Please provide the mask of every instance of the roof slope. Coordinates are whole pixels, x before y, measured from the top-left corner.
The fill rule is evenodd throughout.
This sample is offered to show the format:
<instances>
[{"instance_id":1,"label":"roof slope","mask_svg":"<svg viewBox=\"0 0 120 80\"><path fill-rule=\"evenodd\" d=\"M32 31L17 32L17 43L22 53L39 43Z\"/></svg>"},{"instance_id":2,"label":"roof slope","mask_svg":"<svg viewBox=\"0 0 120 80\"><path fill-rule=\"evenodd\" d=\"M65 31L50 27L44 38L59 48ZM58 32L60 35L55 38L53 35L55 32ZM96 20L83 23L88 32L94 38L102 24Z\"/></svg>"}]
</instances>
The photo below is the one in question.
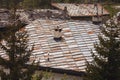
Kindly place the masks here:
<instances>
[{"instance_id":1,"label":"roof slope","mask_svg":"<svg viewBox=\"0 0 120 80\"><path fill-rule=\"evenodd\" d=\"M97 15L96 12L97 14L97 9L96 9L94 4L82 4L68 3L52 3L52 7L53 6L59 9L64 10L65 7L67 7L67 9L69 16L74 17L79 16L83 17L81 16L93 16ZM98 5L98 14L101 15L109 15L108 10L107 12L104 8L103 10L103 14L102 11L102 7L99 3Z\"/></svg>"},{"instance_id":2,"label":"roof slope","mask_svg":"<svg viewBox=\"0 0 120 80\"><path fill-rule=\"evenodd\" d=\"M36 61L40 60L40 65L47 67L56 68L64 69L68 70L81 71L85 71L85 64L86 60L89 61L91 61L92 60L90 52L92 48L92 50L94 50L93 43L97 41L98 41L97 34L98 32L99 34L99 30L98 26L94 25L90 22L84 22L86 21L79 22L67 21L63 21L45 20L35 20L34 22L27 26L26 27L27 30L30 38L30 44L35 44L35 47L33 52L33 56L31 56L31 60L36 59ZM63 36L61 36L65 39L61 42L58 42L54 41L53 36L53 31L56 26L60 26L63 30Z\"/></svg>"}]
</instances>

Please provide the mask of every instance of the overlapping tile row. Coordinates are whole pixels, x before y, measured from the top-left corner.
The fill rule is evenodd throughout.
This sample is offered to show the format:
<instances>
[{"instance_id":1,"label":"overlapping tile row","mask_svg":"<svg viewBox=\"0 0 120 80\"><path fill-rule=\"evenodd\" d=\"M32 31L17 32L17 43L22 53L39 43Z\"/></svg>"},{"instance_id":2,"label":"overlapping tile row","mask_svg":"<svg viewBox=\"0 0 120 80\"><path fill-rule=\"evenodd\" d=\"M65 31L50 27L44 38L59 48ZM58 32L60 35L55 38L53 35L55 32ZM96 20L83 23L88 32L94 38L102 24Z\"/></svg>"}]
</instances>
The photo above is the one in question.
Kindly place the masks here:
<instances>
[{"instance_id":1,"label":"overlapping tile row","mask_svg":"<svg viewBox=\"0 0 120 80\"><path fill-rule=\"evenodd\" d=\"M92 59L90 51L92 50L94 51L93 43L98 41L97 35L99 32L99 27L95 25L94 25L90 22L82 22L64 21L46 20L35 20L34 22L27 26L26 27L27 32L28 30L29 38L29 43L30 45L33 44L35 45L34 49L33 54L31 57L31 61L32 60L36 59L35 60L40 62L40 65L55 68L59 68L71 70L80 71L84 71L85 69L85 62L87 61L91 61ZM62 30L63 36L62 36L64 40L63 41L57 42L53 39L54 37L53 33L54 29L57 25L58 26L62 28Z\"/></svg>"},{"instance_id":2,"label":"overlapping tile row","mask_svg":"<svg viewBox=\"0 0 120 80\"><path fill-rule=\"evenodd\" d=\"M8 24L8 19L10 15L9 14L9 13L3 11L2 12L0 8L0 28L5 27L6 24Z\"/></svg>"},{"instance_id":3,"label":"overlapping tile row","mask_svg":"<svg viewBox=\"0 0 120 80\"><path fill-rule=\"evenodd\" d=\"M95 6L95 4L80 4L66 3L52 3L52 7L53 6L59 9L64 10L65 7L67 7L67 9L69 16L93 16L97 15L97 10L98 12L98 15L108 15L109 14L105 9L104 10L100 4L97 4L98 8L98 10L97 9Z\"/></svg>"}]
</instances>

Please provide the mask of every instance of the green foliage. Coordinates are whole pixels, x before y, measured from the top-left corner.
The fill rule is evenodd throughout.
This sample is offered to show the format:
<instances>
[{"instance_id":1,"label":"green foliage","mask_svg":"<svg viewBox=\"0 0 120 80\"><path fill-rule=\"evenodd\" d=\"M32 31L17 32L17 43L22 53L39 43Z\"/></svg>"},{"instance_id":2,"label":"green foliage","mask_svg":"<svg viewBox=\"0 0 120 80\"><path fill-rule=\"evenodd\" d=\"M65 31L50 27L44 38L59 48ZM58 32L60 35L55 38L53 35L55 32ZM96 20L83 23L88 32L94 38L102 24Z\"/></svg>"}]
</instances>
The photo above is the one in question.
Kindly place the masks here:
<instances>
[{"instance_id":1,"label":"green foliage","mask_svg":"<svg viewBox=\"0 0 120 80\"><path fill-rule=\"evenodd\" d=\"M19 30L25 26L27 25L23 22L19 21L16 25L12 26L13 25L6 25L6 27L0 29L0 42L3 38L4 39L8 38L11 34L9 33L14 32L15 32Z\"/></svg>"},{"instance_id":2,"label":"green foliage","mask_svg":"<svg viewBox=\"0 0 120 80\"><path fill-rule=\"evenodd\" d=\"M78 78L72 76L69 77L67 74L62 74L63 76L62 77L60 76L60 77L57 76L56 75L59 75L57 73L54 73L50 71L36 71L35 74L33 76L32 80L56 80L56 78L60 78L60 80L69 80L70 79L70 80L78 80ZM61 77L61 78L60 78Z\"/></svg>"},{"instance_id":3,"label":"green foliage","mask_svg":"<svg viewBox=\"0 0 120 80\"><path fill-rule=\"evenodd\" d=\"M114 8L113 5L104 5L104 7L107 11L108 9L108 13L109 12L111 17L114 16L118 11L119 13L119 10Z\"/></svg>"},{"instance_id":4,"label":"green foliage","mask_svg":"<svg viewBox=\"0 0 120 80\"><path fill-rule=\"evenodd\" d=\"M44 80L48 80L48 79L52 78L53 74L50 70L50 72L46 71L45 71L42 73L43 75Z\"/></svg>"},{"instance_id":5,"label":"green foliage","mask_svg":"<svg viewBox=\"0 0 120 80\"><path fill-rule=\"evenodd\" d=\"M21 80L19 79L24 80L30 80L36 68L37 67L27 66L26 66L30 58L33 48L29 49L28 46L29 46L27 42L28 42L28 36L26 32L13 32L9 33L11 34L8 38L7 37L5 41L4 39L4 45L2 41L0 44L0 47L4 52L7 57L7 59L3 57L0 56L0 64L2 68L1 70L0 68L0 76L2 80ZM3 70L7 70L7 74L5 71Z\"/></svg>"},{"instance_id":6,"label":"green foliage","mask_svg":"<svg viewBox=\"0 0 120 80\"><path fill-rule=\"evenodd\" d=\"M94 58L93 62L89 63L87 63L86 74L85 80L120 80L120 35L119 37L120 33L120 26L119 24L115 24L113 20L111 19L109 24L106 24L103 28L102 26L101 32L102 32L98 37L100 42L95 44L95 47L96 53L94 53L92 52L93 56L93 60Z\"/></svg>"},{"instance_id":7,"label":"green foliage","mask_svg":"<svg viewBox=\"0 0 120 80\"><path fill-rule=\"evenodd\" d=\"M43 72L41 71L36 71L32 77L32 80L42 80L43 74Z\"/></svg>"},{"instance_id":8,"label":"green foliage","mask_svg":"<svg viewBox=\"0 0 120 80\"><path fill-rule=\"evenodd\" d=\"M63 80L67 80L68 78L67 74L63 74L65 75L60 79Z\"/></svg>"},{"instance_id":9,"label":"green foliage","mask_svg":"<svg viewBox=\"0 0 120 80\"><path fill-rule=\"evenodd\" d=\"M29 9L38 8L41 1L42 0L24 0L22 3L22 7L26 9Z\"/></svg>"},{"instance_id":10,"label":"green foliage","mask_svg":"<svg viewBox=\"0 0 120 80\"><path fill-rule=\"evenodd\" d=\"M62 2L69 3L90 3L99 2L99 0L4 0L0 0L1 4L0 2L0 7L4 7L10 9L8 8L12 8L12 6L16 5L17 7L22 6L24 8L28 9L31 8L29 9L34 8L50 8L50 4L51 2L64 3ZM100 0L100 1L104 3L105 2L111 3L112 2L116 2L116 3L120 2L119 0Z\"/></svg>"},{"instance_id":11,"label":"green foliage","mask_svg":"<svg viewBox=\"0 0 120 80\"><path fill-rule=\"evenodd\" d=\"M36 71L32 78L32 80L43 80L41 79L48 80L53 80L54 75L53 74L50 70L50 72L48 71Z\"/></svg>"},{"instance_id":12,"label":"green foliage","mask_svg":"<svg viewBox=\"0 0 120 80\"><path fill-rule=\"evenodd\" d=\"M8 8L9 9L13 8L13 6L14 6L18 7L20 2L24 1L22 0L0 0L1 5L0 6L0 7L4 8Z\"/></svg>"}]
</instances>

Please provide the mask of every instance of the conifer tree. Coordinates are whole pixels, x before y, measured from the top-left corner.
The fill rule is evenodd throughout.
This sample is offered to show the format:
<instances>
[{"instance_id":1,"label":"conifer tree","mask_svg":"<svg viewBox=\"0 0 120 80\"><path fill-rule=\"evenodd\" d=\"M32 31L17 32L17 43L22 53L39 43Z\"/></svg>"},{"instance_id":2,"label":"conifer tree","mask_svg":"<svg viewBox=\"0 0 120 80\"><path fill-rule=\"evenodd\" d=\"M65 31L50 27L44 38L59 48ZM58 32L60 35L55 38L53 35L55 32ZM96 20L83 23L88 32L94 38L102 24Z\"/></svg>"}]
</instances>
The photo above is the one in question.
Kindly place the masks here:
<instances>
[{"instance_id":1,"label":"conifer tree","mask_svg":"<svg viewBox=\"0 0 120 80\"><path fill-rule=\"evenodd\" d=\"M17 7L15 6L18 6L19 2L23 0L9 0L11 1L10 4L11 6L10 7L13 12L11 12L9 20L10 20L10 24L6 25L8 29L6 33L8 34L8 36L3 38L1 42L0 40L0 50L4 52L2 53L7 57L1 56L0 57L0 76L1 80L31 80L32 78L32 76L37 68L34 64L34 61L30 61L30 57L32 53L33 49L33 47L29 48L28 39L28 35L26 31L19 31L22 26L25 26L16 14ZM1 53L0 55L2 55Z\"/></svg>"},{"instance_id":2,"label":"conifer tree","mask_svg":"<svg viewBox=\"0 0 120 80\"><path fill-rule=\"evenodd\" d=\"M94 45L96 52L97 53L94 53L92 52L93 61L91 63L87 63L86 73L85 80L120 80L120 24L115 24L113 20L111 18L110 23L107 23L103 28L102 26L101 33L98 37L99 39L99 43L97 43Z\"/></svg>"},{"instance_id":3,"label":"conifer tree","mask_svg":"<svg viewBox=\"0 0 120 80\"><path fill-rule=\"evenodd\" d=\"M3 40L0 44L0 47L1 49L7 57L4 57L0 56L0 76L2 80L31 80L33 74L37 68L32 66L33 62L31 62L31 66L28 66L28 65L30 61L30 57L33 50L33 48L32 46L29 50L28 46L29 48L28 41L28 36L26 32L27 31L22 32L16 31L18 32L11 32L9 37L5 40ZM3 42L4 41L4 44Z\"/></svg>"}]
</instances>

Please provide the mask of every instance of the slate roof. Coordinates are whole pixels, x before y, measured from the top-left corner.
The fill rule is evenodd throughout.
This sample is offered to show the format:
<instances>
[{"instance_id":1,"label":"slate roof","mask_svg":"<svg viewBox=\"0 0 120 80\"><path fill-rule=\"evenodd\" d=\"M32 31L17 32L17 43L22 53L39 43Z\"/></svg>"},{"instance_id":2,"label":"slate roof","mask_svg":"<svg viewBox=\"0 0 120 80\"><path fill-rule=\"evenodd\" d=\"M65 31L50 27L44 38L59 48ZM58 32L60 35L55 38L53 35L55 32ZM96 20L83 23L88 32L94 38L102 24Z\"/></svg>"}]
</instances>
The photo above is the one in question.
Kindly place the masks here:
<instances>
[{"instance_id":1,"label":"slate roof","mask_svg":"<svg viewBox=\"0 0 120 80\"><path fill-rule=\"evenodd\" d=\"M29 44L35 44L35 48L34 49L32 57L31 55L31 60L33 60L40 61L40 65L42 66L54 68L58 68L62 69L78 71L85 71L85 63L86 61L90 61L92 60L90 51L92 50L95 51L93 45L93 43L98 41L97 35L99 32L100 31L98 26L93 24L91 23L93 22L83 21L65 21L45 20L36 20L30 24L26 26L26 30L28 31L29 37L30 39ZM62 34L63 32L63 36L62 36L64 40L60 42L56 42L53 38L54 37L53 34L54 29L57 25L63 29Z\"/></svg>"},{"instance_id":2,"label":"slate roof","mask_svg":"<svg viewBox=\"0 0 120 80\"><path fill-rule=\"evenodd\" d=\"M68 3L52 3L52 7L53 6L59 9L64 10L64 7L67 7L68 12L69 16L73 17L82 16L80 17L85 16L95 16L97 11L97 9L96 9L94 4L82 4ZM98 5L98 14L101 15L102 15L102 7L99 3ZM103 15L109 15L109 12L104 9L103 10Z\"/></svg>"},{"instance_id":3,"label":"slate roof","mask_svg":"<svg viewBox=\"0 0 120 80\"><path fill-rule=\"evenodd\" d=\"M1 28L5 27L8 22L8 20L9 14L5 12L2 12L0 9L0 28Z\"/></svg>"},{"instance_id":4,"label":"slate roof","mask_svg":"<svg viewBox=\"0 0 120 80\"><path fill-rule=\"evenodd\" d=\"M98 42L98 40L97 36L100 30L98 26L93 24L91 23L93 22L85 21L72 21L58 20L60 21L52 20L42 20L38 19L32 22L28 25L27 25L25 29L28 31L29 37L29 44L31 45L35 44L33 54L30 59L33 60L40 61L40 65L46 67L54 68L59 69L68 70L81 71L85 71L85 63L86 61L90 61L92 60L91 53L90 53L92 49L95 52L93 45L94 42ZM62 28L62 30L63 36L62 36L64 40L60 42L57 42L53 39L54 37L53 33L54 29L57 25L58 26ZM8 58L1 49L0 52L1 57Z\"/></svg>"}]
</instances>

